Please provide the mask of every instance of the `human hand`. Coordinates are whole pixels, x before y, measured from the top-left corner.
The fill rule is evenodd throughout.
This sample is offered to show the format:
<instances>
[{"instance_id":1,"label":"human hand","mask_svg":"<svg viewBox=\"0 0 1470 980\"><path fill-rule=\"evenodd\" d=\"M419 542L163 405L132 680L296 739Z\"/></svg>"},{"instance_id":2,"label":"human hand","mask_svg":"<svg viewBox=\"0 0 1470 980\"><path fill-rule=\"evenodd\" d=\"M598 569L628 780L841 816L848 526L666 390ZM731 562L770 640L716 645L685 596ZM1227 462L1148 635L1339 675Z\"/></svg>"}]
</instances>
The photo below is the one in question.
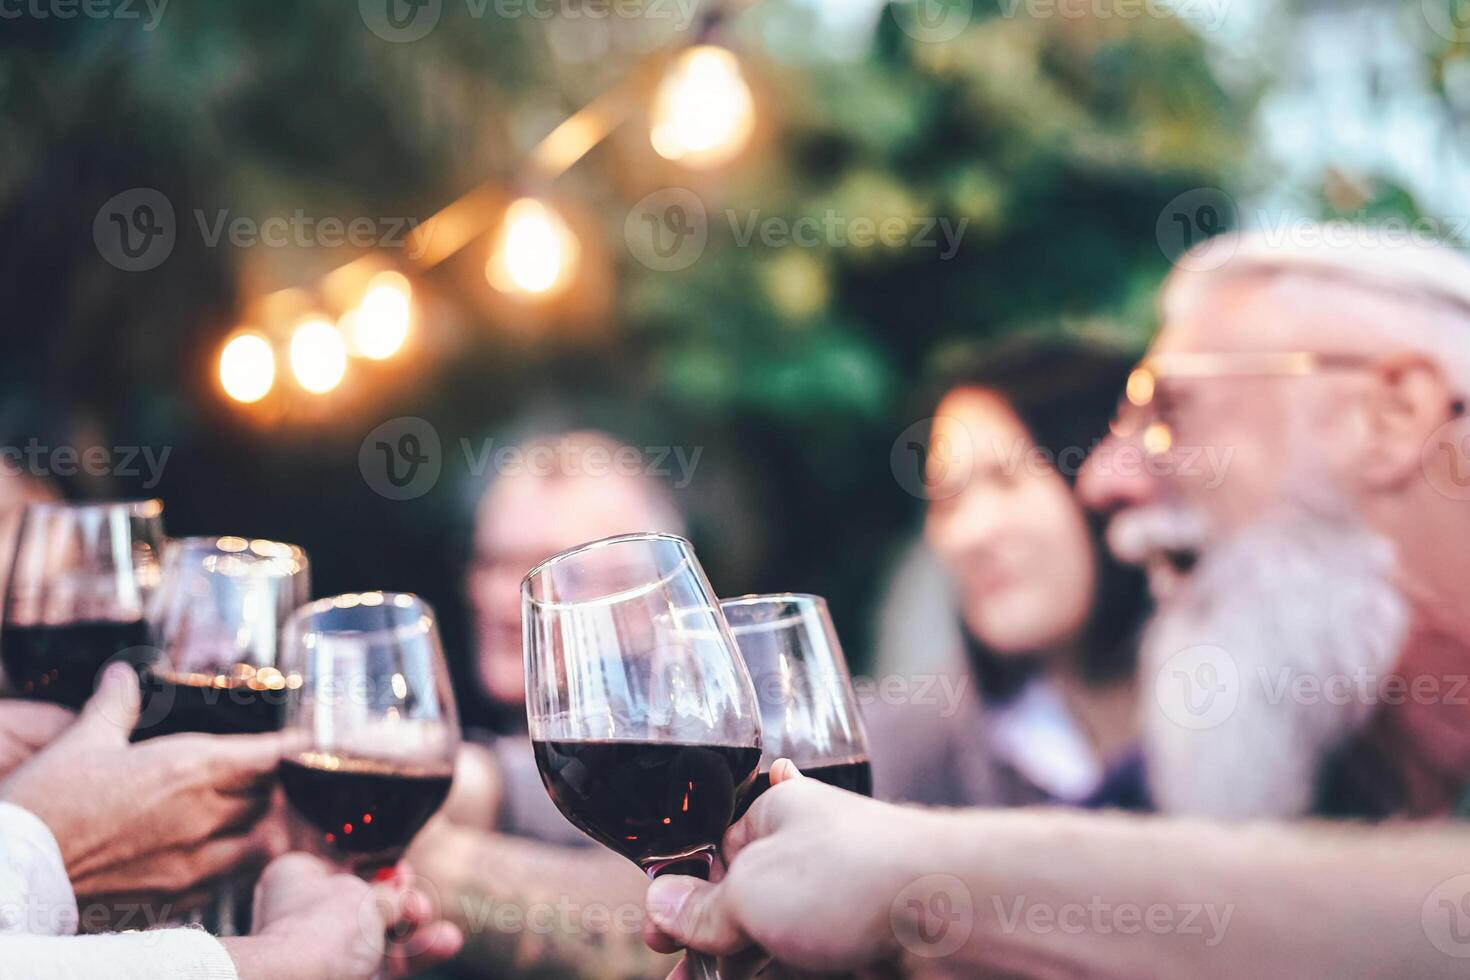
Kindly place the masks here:
<instances>
[{"instance_id":1,"label":"human hand","mask_svg":"<svg viewBox=\"0 0 1470 980\"><path fill-rule=\"evenodd\" d=\"M429 898L411 884L415 877L404 869L389 880L372 885L352 875L335 873L322 860L296 852L277 859L265 871L256 892L253 936L223 941L235 964L241 980L371 980L386 964L390 976L401 977L434 967L457 954L464 940L456 926L439 919Z\"/></svg>"},{"instance_id":2,"label":"human hand","mask_svg":"<svg viewBox=\"0 0 1470 980\"><path fill-rule=\"evenodd\" d=\"M0 699L0 781L5 778L38 751L52 741L76 719L75 713L61 706L45 702L10 699Z\"/></svg>"},{"instance_id":3,"label":"human hand","mask_svg":"<svg viewBox=\"0 0 1470 980\"><path fill-rule=\"evenodd\" d=\"M202 902L214 880L264 861L280 848L278 823L255 824L268 805L281 747L276 735L246 736L174 735L134 745L128 741L138 716L140 697L135 669L121 664L108 668L96 693L69 729L0 783L0 799L25 808L45 822L56 839L79 903L115 904L118 900L165 905L172 914Z\"/></svg>"},{"instance_id":4,"label":"human hand","mask_svg":"<svg viewBox=\"0 0 1470 980\"><path fill-rule=\"evenodd\" d=\"M899 960L902 951L891 921L892 903L914 879L913 865L926 859L915 853L925 840L923 811L893 807L804 778L789 760L779 760L772 769L772 786L726 834L723 850L729 868L718 885L679 875L656 879L648 889L645 939L655 951L669 952L685 947L727 957L756 944L783 964L821 972L848 971Z\"/></svg>"}]
</instances>

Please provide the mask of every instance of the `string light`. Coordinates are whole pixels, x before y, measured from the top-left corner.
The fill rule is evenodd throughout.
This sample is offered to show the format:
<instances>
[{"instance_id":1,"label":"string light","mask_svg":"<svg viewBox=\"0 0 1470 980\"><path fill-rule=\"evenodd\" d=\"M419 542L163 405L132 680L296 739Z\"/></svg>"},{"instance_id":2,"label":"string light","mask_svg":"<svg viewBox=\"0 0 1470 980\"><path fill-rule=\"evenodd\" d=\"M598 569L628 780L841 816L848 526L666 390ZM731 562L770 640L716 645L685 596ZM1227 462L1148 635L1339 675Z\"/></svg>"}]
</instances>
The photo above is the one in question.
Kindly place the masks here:
<instances>
[{"instance_id":1,"label":"string light","mask_svg":"<svg viewBox=\"0 0 1470 980\"><path fill-rule=\"evenodd\" d=\"M579 242L559 214L548 205L534 198L519 198L508 207L486 268L486 276L491 285L502 292L543 298L564 288L576 268L580 252Z\"/></svg>"},{"instance_id":2,"label":"string light","mask_svg":"<svg viewBox=\"0 0 1470 980\"><path fill-rule=\"evenodd\" d=\"M267 395L273 386L275 377L275 356L270 344L264 337L254 333L242 333L231 339L221 351L219 363L219 376L222 387L228 396L238 402L249 404L259 401Z\"/></svg>"},{"instance_id":3,"label":"string light","mask_svg":"<svg viewBox=\"0 0 1470 980\"><path fill-rule=\"evenodd\" d=\"M339 331L349 337L355 352L372 360L387 360L401 349L410 330L412 289L408 279L400 273L391 271L378 274L371 280L359 305L339 322Z\"/></svg>"},{"instance_id":4,"label":"string light","mask_svg":"<svg viewBox=\"0 0 1470 980\"><path fill-rule=\"evenodd\" d=\"M502 210L503 191L491 181L474 188L420 224L411 240L419 269L435 267L480 236L498 220L485 270L486 278L498 291L524 299L546 299L565 289L579 268L582 246L568 224L548 202L523 196ZM734 52L717 45L701 43L682 51L657 83L650 107L650 140L657 154L692 168L714 167L733 159L747 147L756 126L754 99ZM326 282L348 273L345 283L368 283L354 305L355 288L349 284L346 297L327 291L312 302L343 313L336 323L317 313L297 322L289 342L289 362L299 386L319 395L335 389L345 377L349 353L376 361L391 358L402 349L413 327L413 289L407 277L395 271L373 274L376 258L363 255L326 276ZM633 114L649 85L651 72L662 71L667 55L650 53L630 74L565 120L530 153L523 164L538 184L555 180ZM219 367L221 387L236 402L249 403L262 399L273 389L277 363L271 341L254 331L241 331L222 349ZM709 14L700 36L709 37L721 17ZM299 288L269 294L261 303L290 294L307 295ZM265 317L275 324L291 323L292 313Z\"/></svg>"},{"instance_id":5,"label":"string light","mask_svg":"<svg viewBox=\"0 0 1470 980\"><path fill-rule=\"evenodd\" d=\"M301 322L292 334L289 353L292 370L298 384L307 391L316 394L325 394L338 386L345 374L347 363L347 351L341 335L331 322L321 317L311 317Z\"/></svg>"},{"instance_id":6,"label":"string light","mask_svg":"<svg viewBox=\"0 0 1470 980\"><path fill-rule=\"evenodd\" d=\"M699 168L716 166L729 161L743 150L754 131L755 119L754 101L735 54L725 48L712 45L699 45L684 52L658 86L652 105L651 141L655 151L666 159Z\"/></svg>"}]
</instances>

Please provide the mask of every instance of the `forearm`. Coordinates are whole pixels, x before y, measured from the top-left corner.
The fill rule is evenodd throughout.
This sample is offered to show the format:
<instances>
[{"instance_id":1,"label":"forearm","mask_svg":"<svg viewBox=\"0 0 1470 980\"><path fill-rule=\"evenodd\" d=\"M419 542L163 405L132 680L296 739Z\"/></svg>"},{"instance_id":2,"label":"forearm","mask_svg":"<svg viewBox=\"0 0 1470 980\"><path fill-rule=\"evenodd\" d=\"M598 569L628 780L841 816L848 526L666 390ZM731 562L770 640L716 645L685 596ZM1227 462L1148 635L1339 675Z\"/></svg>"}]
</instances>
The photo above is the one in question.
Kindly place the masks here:
<instances>
[{"instance_id":1,"label":"forearm","mask_svg":"<svg viewBox=\"0 0 1470 980\"><path fill-rule=\"evenodd\" d=\"M487 972L515 971L518 976L549 974L590 978L667 974L673 962L648 950L642 941L643 897L648 881L633 865L599 849L571 849L438 823L422 834L408 858L415 872L429 878L443 904L443 916L459 925L466 937L464 960Z\"/></svg>"},{"instance_id":2,"label":"forearm","mask_svg":"<svg viewBox=\"0 0 1470 980\"><path fill-rule=\"evenodd\" d=\"M973 925L956 957L972 967L1019 968L1045 975L1276 977L1463 976L1464 963L1433 943L1470 953L1470 942L1456 943L1451 920L1470 888L1439 887L1448 880L1470 872L1470 832L1450 827L1357 828L1318 824L1229 826L1192 821L1033 810L927 814L934 823L914 867L953 872L964 880L960 900L970 902ZM942 913L954 903L947 899L914 911L925 927L918 940L939 935ZM949 914L950 928L965 929L965 917Z\"/></svg>"}]
</instances>

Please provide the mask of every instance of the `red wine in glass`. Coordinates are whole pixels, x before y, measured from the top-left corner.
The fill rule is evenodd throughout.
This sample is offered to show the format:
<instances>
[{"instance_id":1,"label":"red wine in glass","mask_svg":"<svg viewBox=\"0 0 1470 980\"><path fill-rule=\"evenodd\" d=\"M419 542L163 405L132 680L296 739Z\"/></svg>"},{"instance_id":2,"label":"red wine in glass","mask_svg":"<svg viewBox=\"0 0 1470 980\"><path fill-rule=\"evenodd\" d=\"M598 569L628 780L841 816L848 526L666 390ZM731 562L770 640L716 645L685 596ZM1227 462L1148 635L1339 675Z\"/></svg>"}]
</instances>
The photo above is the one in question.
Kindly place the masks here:
<instances>
[{"instance_id":1,"label":"red wine in glass","mask_svg":"<svg viewBox=\"0 0 1470 980\"><path fill-rule=\"evenodd\" d=\"M697 859L713 854L730 823L736 807L749 791L760 757L760 748L628 740L533 741L534 754L547 791L562 813L582 831L654 875L678 864L679 869L708 867Z\"/></svg>"},{"instance_id":2,"label":"red wine in glass","mask_svg":"<svg viewBox=\"0 0 1470 980\"><path fill-rule=\"evenodd\" d=\"M803 775L834 787L868 797L872 797L872 779L870 763L866 758L847 762L820 764L800 769ZM771 786L769 768L762 768L744 797L735 815L736 820L742 818L754 802Z\"/></svg>"},{"instance_id":3,"label":"red wine in glass","mask_svg":"<svg viewBox=\"0 0 1470 980\"><path fill-rule=\"evenodd\" d=\"M383 855L391 864L445 801L450 791L453 773L449 767L423 768L388 761L311 753L304 753L280 762L280 778L286 797L297 813L322 834L322 842L347 855Z\"/></svg>"},{"instance_id":4,"label":"red wine in glass","mask_svg":"<svg viewBox=\"0 0 1470 980\"><path fill-rule=\"evenodd\" d=\"M181 674L156 667L142 669L140 673L142 704L139 722L132 735L133 742L180 733L200 733L218 735L262 734L280 730L284 723L286 693L283 676L273 668L256 669L244 664L225 675Z\"/></svg>"},{"instance_id":5,"label":"red wine in glass","mask_svg":"<svg viewBox=\"0 0 1470 980\"><path fill-rule=\"evenodd\" d=\"M137 650L140 661L152 656L149 627L142 619L123 621L83 621L55 624L6 624L0 630L0 657L13 692L22 698L50 701L75 709L80 708L92 695L96 681L107 664L121 654Z\"/></svg>"}]
</instances>

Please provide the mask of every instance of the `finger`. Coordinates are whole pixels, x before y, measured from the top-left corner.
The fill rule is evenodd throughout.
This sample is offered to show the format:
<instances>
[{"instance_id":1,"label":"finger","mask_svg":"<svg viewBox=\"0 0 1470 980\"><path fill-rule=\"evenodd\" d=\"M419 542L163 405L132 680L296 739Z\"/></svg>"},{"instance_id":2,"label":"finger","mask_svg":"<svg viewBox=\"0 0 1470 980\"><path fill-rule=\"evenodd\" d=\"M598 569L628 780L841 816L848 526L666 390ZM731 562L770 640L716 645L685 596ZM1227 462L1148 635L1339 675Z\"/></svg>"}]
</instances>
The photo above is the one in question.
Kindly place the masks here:
<instances>
[{"instance_id":1,"label":"finger","mask_svg":"<svg viewBox=\"0 0 1470 980\"><path fill-rule=\"evenodd\" d=\"M770 772L770 781L772 787L793 779L800 778L804 776L794 762L786 758L781 758L774 763Z\"/></svg>"},{"instance_id":2,"label":"finger","mask_svg":"<svg viewBox=\"0 0 1470 980\"><path fill-rule=\"evenodd\" d=\"M284 742L278 733L255 735L179 735L157 739L149 744L167 747L169 752L186 751L193 753L209 768L212 786L222 792L254 793L274 784Z\"/></svg>"},{"instance_id":3,"label":"finger","mask_svg":"<svg viewBox=\"0 0 1470 980\"><path fill-rule=\"evenodd\" d=\"M85 705L72 732L78 737L106 744L125 745L137 723L141 702L141 696L136 669L129 664L118 662L109 665L103 673L95 692Z\"/></svg>"},{"instance_id":4,"label":"finger","mask_svg":"<svg viewBox=\"0 0 1470 980\"><path fill-rule=\"evenodd\" d=\"M443 964L457 956L463 947L464 937L459 928L453 924L445 921L434 921L415 932L412 944L412 952L406 952L398 946L391 946L388 955L391 976L399 977L413 976Z\"/></svg>"},{"instance_id":5,"label":"finger","mask_svg":"<svg viewBox=\"0 0 1470 980\"><path fill-rule=\"evenodd\" d=\"M194 849L189 864L197 880L206 880L234 874L243 870L252 870L265 867L270 856L257 834L249 834L225 837L207 841Z\"/></svg>"},{"instance_id":6,"label":"finger","mask_svg":"<svg viewBox=\"0 0 1470 980\"><path fill-rule=\"evenodd\" d=\"M647 913L659 930L681 945L717 955L727 955L744 947L748 942L725 898L727 889L687 876L667 876L655 880L650 886L646 900Z\"/></svg>"}]
</instances>

